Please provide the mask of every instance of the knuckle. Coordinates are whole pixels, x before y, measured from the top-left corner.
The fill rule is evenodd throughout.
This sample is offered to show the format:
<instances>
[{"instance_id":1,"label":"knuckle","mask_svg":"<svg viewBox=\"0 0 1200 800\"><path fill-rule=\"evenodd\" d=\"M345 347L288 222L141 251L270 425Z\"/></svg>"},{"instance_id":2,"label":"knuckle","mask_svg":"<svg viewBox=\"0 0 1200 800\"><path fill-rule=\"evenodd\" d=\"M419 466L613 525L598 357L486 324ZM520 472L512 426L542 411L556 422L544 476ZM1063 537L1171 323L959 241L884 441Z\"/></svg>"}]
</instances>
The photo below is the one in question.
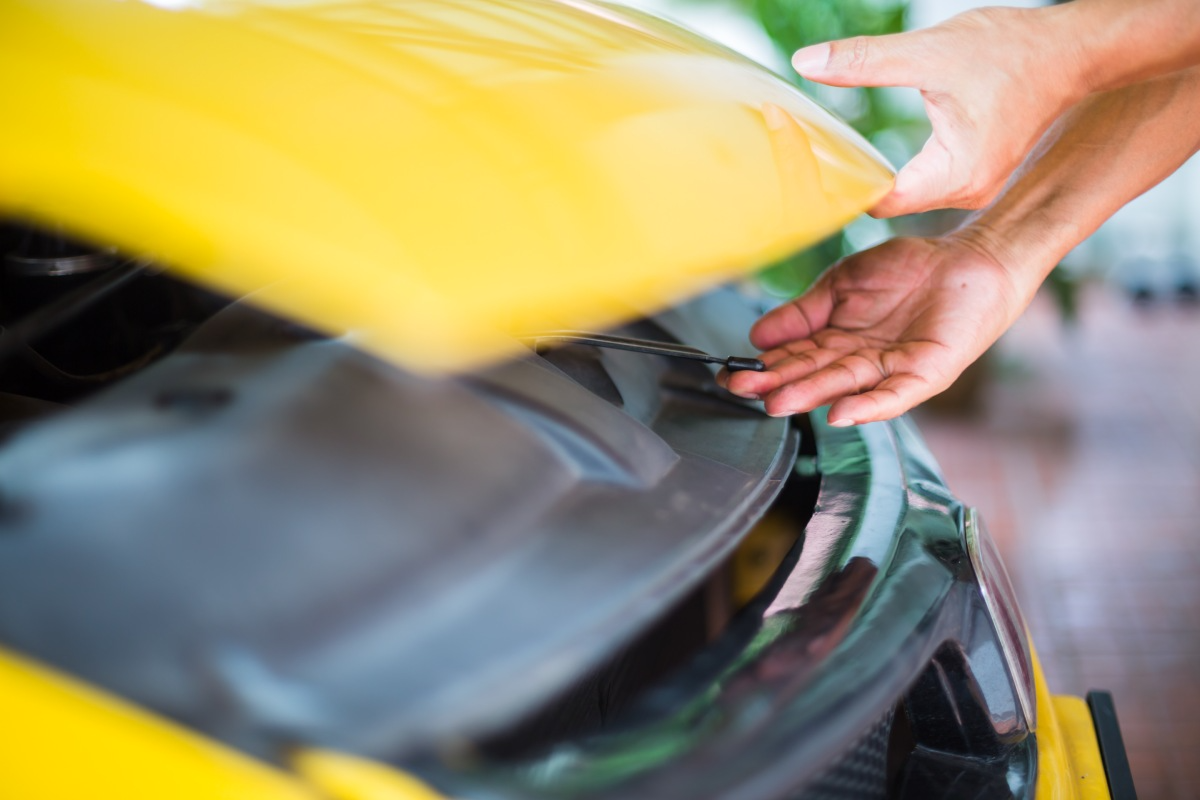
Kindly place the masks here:
<instances>
[{"instance_id":1,"label":"knuckle","mask_svg":"<svg viewBox=\"0 0 1200 800\"><path fill-rule=\"evenodd\" d=\"M853 383L857 386L859 382L857 372L844 360L831 364L829 368L831 372L840 373L848 376Z\"/></svg>"},{"instance_id":2,"label":"knuckle","mask_svg":"<svg viewBox=\"0 0 1200 800\"><path fill-rule=\"evenodd\" d=\"M868 36L856 36L837 43L832 48L832 59L837 66L846 71L856 73L865 71L869 65L871 44Z\"/></svg>"},{"instance_id":3,"label":"knuckle","mask_svg":"<svg viewBox=\"0 0 1200 800\"><path fill-rule=\"evenodd\" d=\"M904 408L908 402L897 389L892 387L887 387L876 390L879 396L875 398L877 405L883 405L882 397L886 396L891 399L891 407Z\"/></svg>"},{"instance_id":4,"label":"knuckle","mask_svg":"<svg viewBox=\"0 0 1200 800\"><path fill-rule=\"evenodd\" d=\"M842 362L847 368L852 370L856 376L860 376L858 382L862 384L869 382L871 378L879 379L879 370L872 361L869 355L864 353L855 353L846 357Z\"/></svg>"},{"instance_id":5,"label":"knuckle","mask_svg":"<svg viewBox=\"0 0 1200 800\"><path fill-rule=\"evenodd\" d=\"M815 343L808 339L799 340L787 343L783 346L783 350L790 355L797 356L816 348Z\"/></svg>"},{"instance_id":6,"label":"knuckle","mask_svg":"<svg viewBox=\"0 0 1200 800\"><path fill-rule=\"evenodd\" d=\"M805 351L792 354L777 367L781 369L794 368L805 369L810 372L820 367L818 361L814 358L813 351Z\"/></svg>"},{"instance_id":7,"label":"knuckle","mask_svg":"<svg viewBox=\"0 0 1200 800\"><path fill-rule=\"evenodd\" d=\"M990 32L1009 21L1010 15L1007 8L987 6L968 10L952 18L945 23L946 28L975 32Z\"/></svg>"}]
</instances>

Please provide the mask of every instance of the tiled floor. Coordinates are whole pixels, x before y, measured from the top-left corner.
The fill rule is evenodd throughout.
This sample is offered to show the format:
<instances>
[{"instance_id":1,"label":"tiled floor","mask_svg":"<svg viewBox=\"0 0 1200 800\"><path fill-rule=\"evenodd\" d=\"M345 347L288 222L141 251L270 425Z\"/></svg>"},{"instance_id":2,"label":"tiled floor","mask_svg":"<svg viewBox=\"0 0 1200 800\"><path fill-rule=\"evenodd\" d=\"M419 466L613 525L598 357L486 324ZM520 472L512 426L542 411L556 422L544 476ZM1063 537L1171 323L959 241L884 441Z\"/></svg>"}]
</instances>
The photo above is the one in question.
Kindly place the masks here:
<instances>
[{"instance_id":1,"label":"tiled floor","mask_svg":"<svg viewBox=\"0 0 1200 800\"><path fill-rule=\"evenodd\" d=\"M981 510L1004 552L1053 692L1083 695L1089 688L1107 688L1114 695L1139 794L1143 799L1200 798L1200 308L1167 301L1141 309L1110 289L1095 285L1085 292L1078 325L1065 331L1050 301L1042 297L998 346L979 410L964 417L918 411L920 425L956 494Z\"/></svg>"}]
</instances>

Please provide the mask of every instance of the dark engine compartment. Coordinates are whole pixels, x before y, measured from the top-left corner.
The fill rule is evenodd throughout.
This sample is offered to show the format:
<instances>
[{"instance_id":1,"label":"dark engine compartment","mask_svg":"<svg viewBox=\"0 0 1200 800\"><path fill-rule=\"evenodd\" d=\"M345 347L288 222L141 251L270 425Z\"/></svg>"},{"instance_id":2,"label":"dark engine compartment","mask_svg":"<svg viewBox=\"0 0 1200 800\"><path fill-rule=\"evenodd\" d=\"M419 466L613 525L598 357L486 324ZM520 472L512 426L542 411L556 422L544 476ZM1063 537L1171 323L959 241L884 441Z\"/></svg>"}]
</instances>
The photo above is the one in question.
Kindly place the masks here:
<instances>
[{"instance_id":1,"label":"dark engine compartment","mask_svg":"<svg viewBox=\"0 0 1200 800\"><path fill-rule=\"evenodd\" d=\"M316 741L388 759L469 738L496 757L526 753L550 741L601 729L637 696L717 636L735 610L732 553L781 489L798 452L795 430L716 388L708 366L655 356L568 346L458 378L420 378L296 325L58 233L9 224L0 229L0 322L5 328L0 385L0 490L10 511L0 525L0 641L255 754L271 758L290 741ZM623 327L622 334L737 353L749 348L740 337L753 313L730 294Z\"/></svg>"},{"instance_id":2,"label":"dark engine compartment","mask_svg":"<svg viewBox=\"0 0 1200 800\"><path fill-rule=\"evenodd\" d=\"M0 224L0 326L5 327L5 359L0 374L0 392L4 393L5 419L11 416L20 398L54 404L72 403L141 369L174 350L195 327L230 301L147 267L116 286L100 286L98 280L131 262L108 248L86 244L63 233L15 223ZM39 315L75 292L80 301L40 320L39 334L16 342L11 326Z\"/></svg>"}]
</instances>

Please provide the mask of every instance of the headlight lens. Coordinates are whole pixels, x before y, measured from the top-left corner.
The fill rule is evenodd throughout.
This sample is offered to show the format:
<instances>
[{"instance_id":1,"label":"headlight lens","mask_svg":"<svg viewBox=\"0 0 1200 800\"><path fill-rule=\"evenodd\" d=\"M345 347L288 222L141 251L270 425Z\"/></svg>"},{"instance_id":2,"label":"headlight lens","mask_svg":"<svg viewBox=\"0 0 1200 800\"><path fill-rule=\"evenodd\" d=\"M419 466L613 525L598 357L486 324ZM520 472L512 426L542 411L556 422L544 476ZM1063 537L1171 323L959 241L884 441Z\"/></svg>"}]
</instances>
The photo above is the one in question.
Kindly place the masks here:
<instances>
[{"instance_id":1,"label":"headlight lens","mask_svg":"<svg viewBox=\"0 0 1200 800\"><path fill-rule=\"evenodd\" d=\"M968 509L965 525L966 547L989 614L992 619L1015 690L1030 730L1036 730L1036 709L1031 655L1026 627L1016 600L1016 595L996 545L987 531L980 515L975 509Z\"/></svg>"}]
</instances>

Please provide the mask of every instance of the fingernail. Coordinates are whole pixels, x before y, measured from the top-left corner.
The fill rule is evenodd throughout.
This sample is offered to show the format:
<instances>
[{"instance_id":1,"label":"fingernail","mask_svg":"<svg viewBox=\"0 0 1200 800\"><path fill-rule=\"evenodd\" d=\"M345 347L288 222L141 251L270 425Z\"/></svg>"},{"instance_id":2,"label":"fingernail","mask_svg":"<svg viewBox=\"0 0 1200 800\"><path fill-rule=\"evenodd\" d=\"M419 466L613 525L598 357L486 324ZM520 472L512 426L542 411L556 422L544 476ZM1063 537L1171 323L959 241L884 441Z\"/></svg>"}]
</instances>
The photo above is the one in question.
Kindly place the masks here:
<instances>
[{"instance_id":1,"label":"fingernail","mask_svg":"<svg viewBox=\"0 0 1200 800\"><path fill-rule=\"evenodd\" d=\"M828 424L833 427L841 428L853 426L855 424L853 420L843 418L835 420L829 420Z\"/></svg>"},{"instance_id":2,"label":"fingernail","mask_svg":"<svg viewBox=\"0 0 1200 800\"><path fill-rule=\"evenodd\" d=\"M792 57L793 68L802 75L817 74L823 72L828 63L830 52L829 43L823 43L799 49Z\"/></svg>"},{"instance_id":3,"label":"fingernail","mask_svg":"<svg viewBox=\"0 0 1200 800\"><path fill-rule=\"evenodd\" d=\"M771 411L767 411L768 416L779 418L780 417L788 417L792 415L791 412L783 411Z\"/></svg>"}]
</instances>

